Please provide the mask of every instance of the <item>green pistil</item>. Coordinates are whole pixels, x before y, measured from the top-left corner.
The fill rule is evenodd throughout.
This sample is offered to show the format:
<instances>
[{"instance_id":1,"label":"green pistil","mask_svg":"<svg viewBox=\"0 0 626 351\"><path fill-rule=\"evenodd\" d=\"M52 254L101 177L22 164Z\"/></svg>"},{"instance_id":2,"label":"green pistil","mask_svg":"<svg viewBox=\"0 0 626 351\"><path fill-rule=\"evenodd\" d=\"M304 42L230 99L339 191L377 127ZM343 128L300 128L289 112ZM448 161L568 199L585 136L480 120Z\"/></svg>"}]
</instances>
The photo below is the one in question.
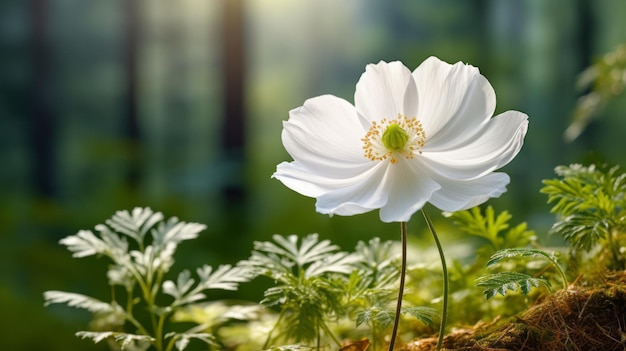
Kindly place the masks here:
<instances>
[{"instance_id":1,"label":"green pistil","mask_svg":"<svg viewBox=\"0 0 626 351\"><path fill-rule=\"evenodd\" d=\"M403 129L396 123L392 123L387 127L382 136L382 141L385 147L389 150L395 151L403 149L407 142L409 138L407 132Z\"/></svg>"}]
</instances>

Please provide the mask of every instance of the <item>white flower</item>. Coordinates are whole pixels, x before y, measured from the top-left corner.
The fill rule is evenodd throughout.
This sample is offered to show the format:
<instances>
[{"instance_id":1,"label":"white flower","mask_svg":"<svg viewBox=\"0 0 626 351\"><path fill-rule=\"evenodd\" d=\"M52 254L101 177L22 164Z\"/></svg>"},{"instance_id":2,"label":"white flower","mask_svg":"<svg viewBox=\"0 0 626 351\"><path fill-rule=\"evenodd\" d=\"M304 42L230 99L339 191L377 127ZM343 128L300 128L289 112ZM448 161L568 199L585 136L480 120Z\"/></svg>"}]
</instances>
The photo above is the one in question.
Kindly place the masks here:
<instances>
[{"instance_id":1,"label":"white flower","mask_svg":"<svg viewBox=\"0 0 626 351\"><path fill-rule=\"evenodd\" d=\"M279 164L273 176L294 191L317 199L316 211L331 215L354 215L380 208L380 219L385 222L406 221L428 202L444 211L456 211L471 208L505 192L510 179L506 173L493 173L512 160L521 149L527 129L527 115L516 111L508 111L492 118L496 100L493 88L476 67L460 63L452 65L431 56L412 72L400 62L369 64L356 86L355 105L333 95L325 95L309 99L302 106L291 111L289 119L283 123L282 142L294 161Z\"/></svg>"}]
</instances>

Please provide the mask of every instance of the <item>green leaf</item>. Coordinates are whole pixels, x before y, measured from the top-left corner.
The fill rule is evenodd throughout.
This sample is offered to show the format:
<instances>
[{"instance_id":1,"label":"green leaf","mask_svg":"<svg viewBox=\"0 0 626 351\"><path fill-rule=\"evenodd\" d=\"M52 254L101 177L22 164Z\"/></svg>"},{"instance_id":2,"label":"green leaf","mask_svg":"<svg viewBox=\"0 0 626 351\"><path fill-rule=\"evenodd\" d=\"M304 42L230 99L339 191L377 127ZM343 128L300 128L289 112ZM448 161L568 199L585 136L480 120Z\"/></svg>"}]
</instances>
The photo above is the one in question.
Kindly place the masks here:
<instances>
[{"instance_id":1,"label":"green leaf","mask_svg":"<svg viewBox=\"0 0 626 351\"><path fill-rule=\"evenodd\" d=\"M558 179L544 180L544 186L540 191L548 195L548 203L554 204L550 212L558 214L558 219L552 228L554 232L562 236L574 248L589 251L603 239L608 238L614 230L618 230L626 225L626 217L624 212L626 208L626 174L618 174L618 168L614 167L607 170L596 168L595 164L587 167L578 164L573 164L569 166L559 166L554 171L562 178Z\"/></svg>"},{"instance_id":2,"label":"green leaf","mask_svg":"<svg viewBox=\"0 0 626 351\"><path fill-rule=\"evenodd\" d=\"M529 248L509 248L507 249L500 250L493 254L490 259L487 263L487 267L490 267L496 264L502 260L506 258L517 257L540 257L547 258L554 263L556 260L553 255L548 254L545 252L537 249Z\"/></svg>"},{"instance_id":3,"label":"green leaf","mask_svg":"<svg viewBox=\"0 0 626 351\"><path fill-rule=\"evenodd\" d=\"M563 218L555 223L552 228L554 232L560 235L573 247L577 249L581 249L588 252L602 239L606 238L609 234L611 227L611 223L609 219L605 218L598 218L597 215L586 212L573 214Z\"/></svg>"},{"instance_id":4,"label":"green leaf","mask_svg":"<svg viewBox=\"0 0 626 351\"><path fill-rule=\"evenodd\" d=\"M139 243L142 243L146 232L154 225L163 219L163 215L158 212L154 212L149 208L140 208L138 207L133 209L131 213L125 210L116 212L106 223L108 225L116 231L132 238Z\"/></svg>"},{"instance_id":5,"label":"green leaf","mask_svg":"<svg viewBox=\"0 0 626 351\"><path fill-rule=\"evenodd\" d=\"M274 346L272 347L263 351L298 351L313 350L313 347L303 345L299 344L294 344L290 345Z\"/></svg>"},{"instance_id":6,"label":"green leaf","mask_svg":"<svg viewBox=\"0 0 626 351\"><path fill-rule=\"evenodd\" d=\"M362 324L373 324L373 328L378 328L385 329L393 323L395 316L395 311L385 309L381 309L377 307L373 307L368 309L359 311L356 317L356 327L360 326ZM423 323L427 325L433 325L433 318L439 315L438 311L430 307L416 306L414 307L410 307L402 308L402 313L416 318Z\"/></svg>"},{"instance_id":7,"label":"green leaf","mask_svg":"<svg viewBox=\"0 0 626 351\"><path fill-rule=\"evenodd\" d=\"M177 340L175 342L176 349L179 351L182 351L186 349L190 341L193 339L199 340L205 342L209 347L214 346L219 346L215 338L212 334L206 333L177 333L173 332L165 335L165 339L173 338L173 340Z\"/></svg>"},{"instance_id":8,"label":"green leaf","mask_svg":"<svg viewBox=\"0 0 626 351\"><path fill-rule=\"evenodd\" d=\"M305 271L304 276L307 278L321 275L325 273L336 273L349 274L355 270L355 264L359 259L359 257L345 252L339 252L331 255L327 255L319 260L312 263Z\"/></svg>"},{"instance_id":9,"label":"green leaf","mask_svg":"<svg viewBox=\"0 0 626 351\"><path fill-rule=\"evenodd\" d=\"M153 238L153 244L157 250L163 250L166 245L171 244L178 244L183 241L197 238L200 232L206 229L205 225L197 223L190 223L179 221L177 217L172 217L166 222L159 223L157 227L150 232Z\"/></svg>"},{"instance_id":10,"label":"green leaf","mask_svg":"<svg viewBox=\"0 0 626 351\"><path fill-rule=\"evenodd\" d=\"M99 254L104 254L109 249L106 243L88 230L81 230L75 235L66 237L60 240L60 244L67 246L69 251L73 252L73 257L79 258Z\"/></svg>"},{"instance_id":11,"label":"green leaf","mask_svg":"<svg viewBox=\"0 0 626 351\"><path fill-rule=\"evenodd\" d=\"M201 300L207 297L202 292L209 289L237 290L239 283L246 282L252 278L249 270L242 267L226 265L221 265L214 272L212 267L206 264L202 267L197 269L197 273L199 277L199 281L195 288L191 289L195 282L189 271L185 270L178 275L176 283L170 280L166 281L162 284L163 292L171 296L175 299L171 306L180 306Z\"/></svg>"},{"instance_id":12,"label":"green leaf","mask_svg":"<svg viewBox=\"0 0 626 351\"><path fill-rule=\"evenodd\" d=\"M523 294L528 295L532 288L543 285L550 289L550 284L546 279L540 278L535 278L527 274L514 272L502 272L500 273L490 274L479 277L476 281L476 286L486 288L483 292L488 299L497 295L498 294L505 296L508 291L516 291L519 289Z\"/></svg>"},{"instance_id":13,"label":"green leaf","mask_svg":"<svg viewBox=\"0 0 626 351\"><path fill-rule=\"evenodd\" d=\"M134 347L131 349L137 349L133 346L137 343L150 343L156 339L146 335L141 335L131 334L119 332L99 332L81 331L76 333L76 336L85 339L90 339L97 343L108 338L112 338L120 345L121 351L130 346Z\"/></svg>"},{"instance_id":14,"label":"green leaf","mask_svg":"<svg viewBox=\"0 0 626 351\"><path fill-rule=\"evenodd\" d=\"M465 233L487 239L493 248L497 250L508 247L517 246L523 246L528 244L534 236L534 232L527 229L526 223L522 223L512 228L509 223L512 217L506 210L497 215L492 206L487 206L482 213L481 208L477 206L470 209L446 214L453 219L453 223L461 230Z\"/></svg>"},{"instance_id":15,"label":"green leaf","mask_svg":"<svg viewBox=\"0 0 626 351\"><path fill-rule=\"evenodd\" d=\"M366 309L368 310L364 310L357 312L356 319L356 327L358 327L363 324L367 324L371 321L374 310L372 309Z\"/></svg>"},{"instance_id":16,"label":"green leaf","mask_svg":"<svg viewBox=\"0 0 626 351\"><path fill-rule=\"evenodd\" d=\"M82 308L94 313L111 313L115 312L120 313L124 313L120 306L114 303L112 304L104 302L95 298L80 294L60 291L51 290L44 292L45 306L55 303L64 303L71 307Z\"/></svg>"},{"instance_id":17,"label":"green leaf","mask_svg":"<svg viewBox=\"0 0 626 351\"><path fill-rule=\"evenodd\" d=\"M399 255L396 249L397 242L391 241L387 241L381 242L379 238L375 237L368 242L367 244L361 241L358 242L354 252L361 258L356 263L359 269L359 275L363 281L369 282L367 288L376 289L382 289L387 287L391 284L395 284L400 273L400 269L396 264L399 258Z\"/></svg>"},{"instance_id":18,"label":"green leaf","mask_svg":"<svg viewBox=\"0 0 626 351\"><path fill-rule=\"evenodd\" d=\"M272 236L275 242L255 242L252 256L239 264L256 272L288 283L304 272L304 277L309 278L327 273L335 273L348 274L354 270L358 257L345 252L337 252L338 246L330 244L328 240L318 241L318 234L310 234L303 238L299 247L298 244L298 236L292 235L285 237L278 235Z\"/></svg>"},{"instance_id":19,"label":"green leaf","mask_svg":"<svg viewBox=\"0 0 626 351\"><path fill-rule=\"evenodd\" d=\"M439 312L433 308L421 306L415 306L413 307L402 308L402 312L410 315L416 318L423 323L429 326L433 325L433 318L439 316Z\"/></svg>"}]
</instances>

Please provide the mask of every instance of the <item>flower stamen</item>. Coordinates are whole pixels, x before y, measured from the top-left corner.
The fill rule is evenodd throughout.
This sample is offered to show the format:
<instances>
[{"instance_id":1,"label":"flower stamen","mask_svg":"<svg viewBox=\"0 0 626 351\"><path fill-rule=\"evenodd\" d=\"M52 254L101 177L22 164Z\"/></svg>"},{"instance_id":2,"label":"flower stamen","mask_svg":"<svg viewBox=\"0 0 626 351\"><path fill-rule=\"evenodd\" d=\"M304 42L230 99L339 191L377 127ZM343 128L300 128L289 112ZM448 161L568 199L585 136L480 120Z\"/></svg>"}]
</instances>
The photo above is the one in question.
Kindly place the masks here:
<instances>
[{"instance_id":1,"label":"flower stamen","mask_svg":"<svg viewBox=\"0 0 626 351\"><path fill-rule=\"evenodd\" d=\"M381 161L389 158L392 164L397 163L400 156L406 159L412 159L416 153L421 154L421 150L425 143L426 136L421 122L415 117L410 118L404 115L398 114L398 118L390 120L384 119L377 121L373 121L366 135L361 139L363 142L364 156L373 161Z\"/></svg>"}]
</instances>

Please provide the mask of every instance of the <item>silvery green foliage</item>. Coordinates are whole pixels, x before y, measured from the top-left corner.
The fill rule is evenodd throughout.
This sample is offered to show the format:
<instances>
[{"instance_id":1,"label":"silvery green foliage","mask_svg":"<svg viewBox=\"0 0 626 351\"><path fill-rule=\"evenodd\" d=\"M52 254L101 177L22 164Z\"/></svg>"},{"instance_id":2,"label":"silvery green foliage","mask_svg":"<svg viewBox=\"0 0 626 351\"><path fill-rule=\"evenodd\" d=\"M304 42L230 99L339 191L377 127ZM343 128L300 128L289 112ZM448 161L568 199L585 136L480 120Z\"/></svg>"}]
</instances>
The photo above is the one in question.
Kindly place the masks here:
<instances>
[{"instance_id":1,"label":"silvery green foliage","mask_svg":"<svg viewBox=\"0 0 626 351\"><path fill-rule=\"evenodd\" d=\"M359 255L338 251L340 247L331 244L329 240L319 240L317 233L301 238L295 235L286 236L274 235L273 242L254 242L254 249L250 258L240 263L244 267L248 267L257 274L273 279L277 283L265 291L262 303L266 306L278 307L281 312L276 328L282 330L281 335L290 337L281 341L311 342L317 339L322 330L326 336L334 338L327 325L330 320L344 314L345 307L343 298L350 274L357 269L356 263L360 260ZM265 346L268 346L271 336Z\"/></svg>"},{"instance_id":2,"label":"silvery green foliage","mask_svg":"<svg viewBox=\"0 0 626 351\"><path fill-rule=\"evenodd\" d=\"M154 340L154 338L144 335L140 335L117 332L92 332L82 331L76 333L76 336L85 339L91 339L96 343L111 338L117 342L122 350L131 350L133 351L146 350Z\"/></svg>"},{"instance_id":3,"label":"silvery green foliage","mask_svg":"<svg viewBox=\"0 0 626 351\"><path fill-rule=\"evenodd\" d=\"M162 281L174 263L174 255L179 244L184 241L194 239L207 227L201 224L181 222L175 216L165 221L162 214L147 208L136 208L131 211L119 211L103 224L95 225L95 231L82 230L59 241L73 253L73 257L80 258L94 255L108 257L112 262L107 273L108 281L111 286L121 286L127 292L126 301L119 303L116 297L110 302L75 293L51 290L44 293L45 304L61 303L86 310L101 318L106 317L108 327L131 325L134 333L125 333L118 330L93 332L89 331L77 332L78 337L91 339L96 343L106 339L115 340L123 350L144 350L151 346L158 350L184 350L191 339L198 339L212 346L216 341L212 335L191 330L187 333L164 333L165 321L179 308L205 299L204 291L209 289L236 290L239 284L252 278L247 268L222 265L215 269L207 265L196 269L197 278L193 278L187 269L179 273L176 280ZM138 305L151 313L149 327L135 317L134 310ZM172 302L167 306L156 306L158 295L169 295Z\"/></svg>"}]
</instances>

